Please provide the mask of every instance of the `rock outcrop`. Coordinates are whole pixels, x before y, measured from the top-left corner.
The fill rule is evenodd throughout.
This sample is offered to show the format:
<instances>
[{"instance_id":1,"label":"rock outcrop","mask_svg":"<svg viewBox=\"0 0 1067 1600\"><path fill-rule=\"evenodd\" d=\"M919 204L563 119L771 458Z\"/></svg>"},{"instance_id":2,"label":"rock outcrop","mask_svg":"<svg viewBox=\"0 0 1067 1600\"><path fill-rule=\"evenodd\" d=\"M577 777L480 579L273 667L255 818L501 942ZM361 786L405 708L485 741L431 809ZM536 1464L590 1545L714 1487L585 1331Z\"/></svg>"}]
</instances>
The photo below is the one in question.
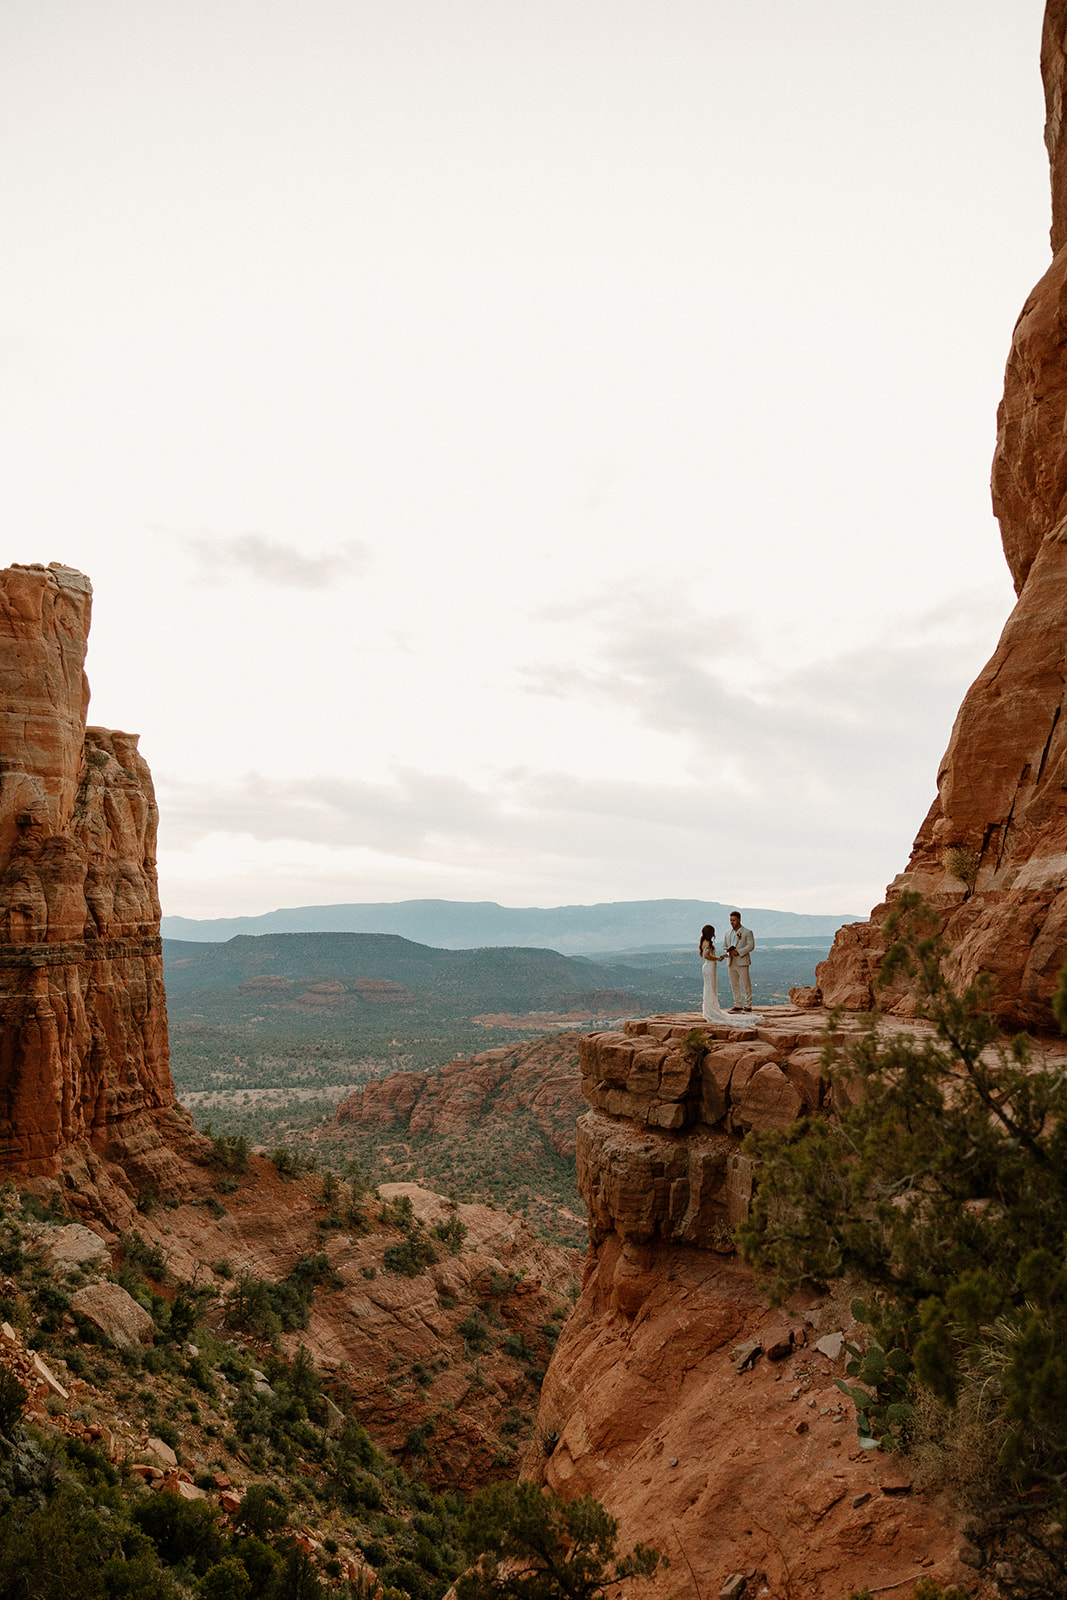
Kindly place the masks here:
<instances>
[{"instance_id":1,"label":"rock outcrop","mask_svg":"<svg viewBox=\"0 0 1067 1600\"><path fill-rule=\"evenodd\" d=\"M866 1008L884 951L883 928L888 912L903 890L918 890L940 913L952 951L952 975L963 983L986 971L997 980L998 1008L1006 1021L1039 1028L1051 1025L1050 998L1067 954L1067 627L1067 344L1063 308L1067 300L1067 141L1064 137L1064 98L1067 81L1067 2L1050 0L1045 15L1042 52L1053 204L1052 263L1027 300L1014 330L1001 403L992 478L994 506L1018 599L994 654L964 699L938 774L938 795L920 830L906 870L893 881L869 922L841 929L828 960L817 969L821 998L827 1005Z\"/></svg>"},{"instance_id":2,"label":"rock outcrop","mask_svg":"<svg viewBox=\"0 0 1067 1600\"><path fill-rule=\"evenodd\" d=\"M827 1019L798 1008L772 1008L755 1027L711 1026L696 1015L649 1018L581 1041L582 1086L591 1108L578 1123L578 1183L590 1214L589 1245L583 1291L548 1368L537 1420L539 1448L528 1451L524 1470L566 1497L592 1493L619 1519L622 1540L651 1542L670 1558L672 1568L652 1585L657 1595L675 1593L683 1571L698 1594L719 1594L733 1574L748 1575L744 1593L807 1594L839 1600L864 1587L894 1589L923 1575L954 1583L970 1575L958 1558L963 1542L945 1503L914 1485L884 1455L858 1447L854 1407L835 1386L847 1359L841 1335L852 1333L851 1315L831 1298L811 1295L772 1311L732 1247L732 1227L748 1213L753 1169L740 1144L746 1131L781 1127L824 1102L831 1089L820 1068ZM858 1032L858 1020L845 1018L838 1025L845 1036Z\"/></svg>"},{"instance_id":3,"label":"rock outcrop","mask_svg":"<svg viewBox=\"0 0 1067 1600\"><path fill-rule=\"evenodd\" d=\"M575 1153L575 1120L584 1107L577 1068L577 1035L567 1034L514 1046L486 1050L470 1058L457 1058L435 1072L398 1072L364 1085L337 1106L336 1123L368 1126L404 1125L413 1137L431 1134L443 1137L463 1135L477 1125L494 1124L505 1132L518 1112L526 1111L557 1155L572 1159Z\"/></svg>"},{"instance_id":4,"label":"rock outcrop","mask_svg":"<svg viewBox=\"0 0 1067 1600\"><path fill-rule=\"evenodd\" d=\"M83 668L91 610L91 584L71 567L12 565L0 575L0 1169L52 1174L78 1151L89 1187L102 1164L122 1160L126 1172L112 1175L129 1193L138 1181L164 1183L175 1162L160 1133L188 1135L190 1121L175 1103L170 1074L155 868L156 809L151 778L133 735L86 726L89 692Z\"/></svg>"}]
</instances>

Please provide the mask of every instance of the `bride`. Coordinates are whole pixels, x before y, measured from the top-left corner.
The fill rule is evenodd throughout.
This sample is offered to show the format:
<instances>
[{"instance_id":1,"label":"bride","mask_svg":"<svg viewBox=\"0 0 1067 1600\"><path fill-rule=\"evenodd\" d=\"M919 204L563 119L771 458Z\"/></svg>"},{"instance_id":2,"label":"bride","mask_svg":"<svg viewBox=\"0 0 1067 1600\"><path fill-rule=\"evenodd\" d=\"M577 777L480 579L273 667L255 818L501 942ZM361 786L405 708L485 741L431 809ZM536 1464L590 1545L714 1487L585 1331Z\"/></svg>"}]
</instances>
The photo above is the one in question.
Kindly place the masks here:
<instances>
[{"instance_id":1,"label":"bride","mask_svg":"<svg viewBox=\"0 0 1067 1600\"><path fill-rule=\"evenodd\" d=\"M703 926L698 948L703 964L703 984L702 1015L705 1021L733 1027L749 1027L762 1019L748 1015L742 1022L721 1010L718 1002L717 967L719 962L726 959L725 955L717 956L715 946L715 929L711 924Z\"/></svg>"}]
</instances>

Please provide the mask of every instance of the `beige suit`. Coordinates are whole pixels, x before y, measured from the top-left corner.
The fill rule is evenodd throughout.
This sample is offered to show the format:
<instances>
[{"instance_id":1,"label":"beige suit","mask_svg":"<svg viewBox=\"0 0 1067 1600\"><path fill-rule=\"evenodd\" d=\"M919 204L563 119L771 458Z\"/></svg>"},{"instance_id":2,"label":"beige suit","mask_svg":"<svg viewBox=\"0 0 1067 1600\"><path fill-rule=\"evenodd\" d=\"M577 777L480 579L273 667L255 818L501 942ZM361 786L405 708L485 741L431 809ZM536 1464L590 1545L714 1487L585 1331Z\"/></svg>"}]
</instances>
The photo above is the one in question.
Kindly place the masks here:
<instances>
[{"instance_id":1,"label":"beige suit","mask_svg":"<svg viewBox=\"0 0 1067 1600\"><path fill-rule=\"evenodd\" d=\"M731 929L725 939L725 950L728 962L728 973L735 1006L750 1010L752 1001L750 963L755 941L753 933L742 926L735 930Z\"/></svg>"}]
</instances>

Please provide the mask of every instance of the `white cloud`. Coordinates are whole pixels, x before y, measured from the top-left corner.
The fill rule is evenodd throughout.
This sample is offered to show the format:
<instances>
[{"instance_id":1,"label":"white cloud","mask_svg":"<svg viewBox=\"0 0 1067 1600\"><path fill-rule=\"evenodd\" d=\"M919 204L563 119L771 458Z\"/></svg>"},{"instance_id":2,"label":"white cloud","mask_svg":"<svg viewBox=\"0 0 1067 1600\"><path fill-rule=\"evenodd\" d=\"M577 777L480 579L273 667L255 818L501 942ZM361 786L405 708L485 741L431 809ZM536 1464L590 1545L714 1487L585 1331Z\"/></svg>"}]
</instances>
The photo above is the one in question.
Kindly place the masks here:
<instances>
[{"instance_id":1,"label":"white cloud","mask_svg":"<svg viewBox=\"0 0 1067 1600\"><path fill-rule=\"evenodd\" d=\"M369 564L369 553L366 545L353 540L328 553L309 555L294 545L270 539L254 532L229 538L183 535L181 541L194 556L206 574L233 577L248 575L271 585L309 589L324 588L346 577L365 573Z\"/></svg>"}]
</instances>

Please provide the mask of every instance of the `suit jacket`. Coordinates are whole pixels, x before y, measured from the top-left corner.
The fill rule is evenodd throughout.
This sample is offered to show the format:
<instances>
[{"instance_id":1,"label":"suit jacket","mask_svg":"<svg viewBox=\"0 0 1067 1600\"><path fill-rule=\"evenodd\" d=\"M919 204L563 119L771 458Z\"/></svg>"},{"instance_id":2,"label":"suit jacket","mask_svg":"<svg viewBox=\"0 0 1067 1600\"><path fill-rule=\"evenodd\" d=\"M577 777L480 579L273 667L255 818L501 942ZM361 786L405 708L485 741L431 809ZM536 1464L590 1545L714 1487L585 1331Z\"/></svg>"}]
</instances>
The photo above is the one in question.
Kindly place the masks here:
<instances>
[{"instance_id":1,"label":"suit jacket","mask_svg":"<svg viewBox=\"0 0 1067 1600\"><path fill-rule=\"evenodd\" d=\"M742 926L737 929L737 942L735 947L728 947L726 952L729 965L749 966L751 956L755 943L754 934Z\"/></svg>"}]
</instances>

